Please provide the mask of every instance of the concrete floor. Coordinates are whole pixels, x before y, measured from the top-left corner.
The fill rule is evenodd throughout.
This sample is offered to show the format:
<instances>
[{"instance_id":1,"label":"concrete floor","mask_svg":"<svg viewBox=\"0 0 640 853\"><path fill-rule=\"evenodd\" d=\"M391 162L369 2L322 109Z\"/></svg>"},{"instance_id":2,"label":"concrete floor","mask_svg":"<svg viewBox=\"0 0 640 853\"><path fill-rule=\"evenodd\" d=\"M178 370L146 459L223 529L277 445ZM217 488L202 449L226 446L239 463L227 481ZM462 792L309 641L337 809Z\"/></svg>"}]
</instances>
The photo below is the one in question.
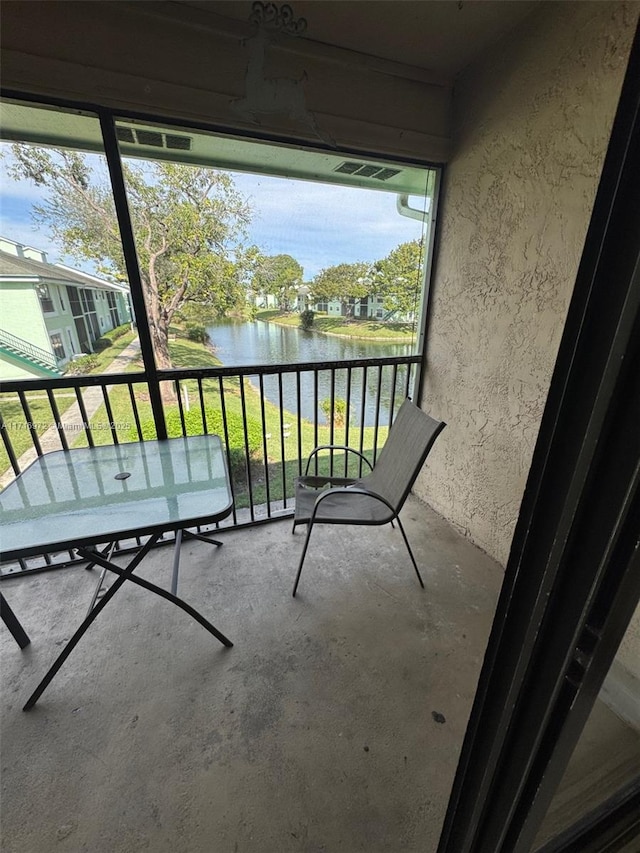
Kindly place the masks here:
<instances>
[{"instance_id":1,"label":"concrete floor","mask_svg":"<svg viewBox=\"0 0 640 853\"><path fill-rule=\"evenodd\" d=\"M3 592L33 640L23 653L0 625L2 673L2 850L6 853L134 853L238 853L435 851L502 577L502 569L414 497L409 499L402 516L424 576L426 591L419 588L398 529L327 527L314 534L297 599L290 592L303 540L302 530L292 537L288 520L248 530L225 532L221 550L190 540L183 545L180 595L207 615L236 645L228 651L178 608L128 583L99 617L32 712L22 713L21 706L85 613L96 575L76 567L3 582ZM168 587L171 573L171 548L156 549L138 573Z\"/></svg>"}]
</instances>

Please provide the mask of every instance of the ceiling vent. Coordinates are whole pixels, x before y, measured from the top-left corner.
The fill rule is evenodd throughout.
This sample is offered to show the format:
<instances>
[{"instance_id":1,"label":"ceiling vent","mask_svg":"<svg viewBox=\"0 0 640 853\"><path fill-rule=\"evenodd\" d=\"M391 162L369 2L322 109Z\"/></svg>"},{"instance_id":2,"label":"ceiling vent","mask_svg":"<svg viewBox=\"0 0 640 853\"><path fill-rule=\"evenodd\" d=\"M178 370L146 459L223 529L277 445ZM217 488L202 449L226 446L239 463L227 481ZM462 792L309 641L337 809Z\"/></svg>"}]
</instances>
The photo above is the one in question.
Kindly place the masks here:
<instances>
[{"instance_id":1,"label":"ceiling vent","mask_svg":"<svg viewBox=\"0 0 640 853\"><path fill-rule=\"evenodd\" d=\"M128 126L116 126L116 132L118 141L134 145L140 145L184 151L191 151L192 138L188 136L169 134L165 134L155 131L139 129L135 129Z\"/></svg>"},{"instance_id":2,"label":"ceiling vent","mask_svg":"<svg viewBox=\"0 0 640 853\"><path fill-rule=\"evenodd\" d=\"M165 137L166 147L169 148L179 150L185 150L187 151L191 150L191 138L187 136L171 135L167 134Z\"/></svg>"},{"instance_id":3,"label":"ceiling vent","mask_svg":"<svg viewBox=\"0 0 640 853\"><path fill-rule=\"evenodd\" d=\"M118 126L116 129L117 137L120 142L126 142L131 144L135 144L136 140L133 133L133 130L127 127Z\"/></svg>"},{"instance_id":4,"label":"ceiling vent","mask_svg":"<svg viewBox=\"0 0 640 853\"><path fill-rule=\"evenodd\" d=\"M144 145L158 147L163 147L163 136L161 133L147 130L137 130L136 133L137 140L139 144Z\"/></svg>"},{"instance_id":5,"label":"ceiling vent","mask_svg":"<svg viewBox=\"0 0 640 853\"><path fill-rule=\"evenodd\" d=\"M345 161L333 170L340 173L370 178L374 178L378 180L385 181L399 174L401 170L387 167L377 166L372 164L353 161Z\"/></svg>"}]
</instances>

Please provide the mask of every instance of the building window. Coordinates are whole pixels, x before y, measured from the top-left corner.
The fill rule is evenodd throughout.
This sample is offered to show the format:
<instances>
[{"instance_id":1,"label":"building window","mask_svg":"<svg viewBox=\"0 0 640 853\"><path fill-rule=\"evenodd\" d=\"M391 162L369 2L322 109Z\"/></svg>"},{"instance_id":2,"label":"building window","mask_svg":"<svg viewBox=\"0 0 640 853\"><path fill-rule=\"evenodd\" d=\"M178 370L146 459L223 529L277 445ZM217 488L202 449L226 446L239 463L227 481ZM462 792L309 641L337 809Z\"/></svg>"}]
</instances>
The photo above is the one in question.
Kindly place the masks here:
<instances>
[{"instance_id":1,"label":"building window","mask_svg":"<svg viewBox=\"0 0 640 853\"><path fill-rule=\"evenodd\" d=\"M100 328L98 322L96 309L93 291L86 289L80 289L80 296L84 315L89 325L91 339L94 341L100 336Z\"/></svg>"},{"instance_id":2,"label":"building window","mask_svg":"<svg viewBox=\"0 0 640 853\"><path fill-rule=\"evenodd\" d=\"M64 360L66 356L61 334L56 332L49 335L53 352L58 361Z\"/></svg>"},{"instance_id":3,"label":"building window","mask_svg":"<svg viewBox=\"0 0 640 853\"><path fill-rule=\"evenodd\" d=\"M59 288L58 292L61 310L63 313L66 309L65 304L63 297L63 289Z\"/></svg>"},{"instance_id":4,"label":"building window","mask_svg":"<svg viewBox=\"0 0 640 853\"><path fill-rule=\"evenodd\" d=\"M112 326L114 328L120 325L120 322L115 293L108 292L106 296L108 302Z\"/></svg>"},{"instance_id":5,"label":"building window","mask_svg":"<svg viewBox=\"0 0 640 853\"><path fill-rule=\"evenodd\" d=\"M55 313L54 304L50 293L49 288L46 284L39 284L37 288L38 294L42 309L44 313Z\"/></svg>"}]
</instances>

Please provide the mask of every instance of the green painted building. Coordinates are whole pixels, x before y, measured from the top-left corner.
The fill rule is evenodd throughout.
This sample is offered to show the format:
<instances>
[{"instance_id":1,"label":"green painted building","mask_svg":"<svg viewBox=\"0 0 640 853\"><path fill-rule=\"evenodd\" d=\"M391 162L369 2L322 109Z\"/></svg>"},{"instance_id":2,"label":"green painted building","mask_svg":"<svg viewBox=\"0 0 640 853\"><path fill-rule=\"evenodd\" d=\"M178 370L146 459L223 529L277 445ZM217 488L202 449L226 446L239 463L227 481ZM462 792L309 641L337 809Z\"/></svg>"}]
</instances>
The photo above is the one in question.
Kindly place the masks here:
<instances>
[{"instance_id":1,"label":"green painted building","mask_svg":"<svg viewBox=\"0 0 640 853\"><path fill-rule=\"evenodd\" d=\"M106 332L120 325L131 322L128 288L65 266L49 264L45 252L0 237L0 380L60 375L68 361L80 355L93 352L96 340Z\"/></svg>"}]
</instances>

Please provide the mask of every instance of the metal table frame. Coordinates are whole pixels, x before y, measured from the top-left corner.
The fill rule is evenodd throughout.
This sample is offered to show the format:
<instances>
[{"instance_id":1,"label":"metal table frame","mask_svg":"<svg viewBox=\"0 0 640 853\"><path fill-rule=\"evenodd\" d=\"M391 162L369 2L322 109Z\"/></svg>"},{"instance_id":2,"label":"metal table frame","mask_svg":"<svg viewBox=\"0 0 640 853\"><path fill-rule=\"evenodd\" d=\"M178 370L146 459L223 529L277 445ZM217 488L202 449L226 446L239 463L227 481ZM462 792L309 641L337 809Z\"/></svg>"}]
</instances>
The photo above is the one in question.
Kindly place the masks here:
<instances>
[{"instance_id":1,"label":"metal table frame","mask_svg":"<svg viewBox=\"0 0 640 853\"><path fill-rule=\"evenodd\" d=\"M103 530L87 535L86 524L81 536L74 536L70 527L68 534L54 542L40 540L36 532L28 546L4 550L1 556L2 561L55 551L74 550L90 564L86 567L101 566L102 575L87 614L22 708L27 711L33 707L90 626L127 580L171 602L186 612L226 647L232 647L233 643L194 608L176 595L179 563L179 548L184 534L220 546L222 542L192 532L186 529L223 520L231 513L233 507L225 456L218 436L197 436L187 438L112 446L112 459L107 448L84 448L50 453L36 459L0 496L0 505L17 501L17 490L22 500L29 494L29 477L43 477L42 469L58 454L64 454L64 459L52 460L69 472L81 474L80 467L101 455L114 464L135 456L148 457L146 465L139 465L133 476L151 482L149 467L154 466L153 474L161 476L162 481L159 505L170 504L166 518L153 524L136 522L134 513L129 513L130 520L127 525L122 524L107 537ZM190 448L198 448L200 470L202 453L212 458L223 473L228 496L224 504L212 509L203 506L200 515L184 514L180 508L180 498L211 494L201 470L194 471L193 484L187 474L187 482L177 482L173 468L165 472L153 457L154 450L165 456L175 450L188 462ZM133 573L165 532L176 532L171 592ZM117 566L111 558L117 540L145 536L149 537L125 567ZM28 644L29 638L6 601L2 598L2 617L22 649ZM37 527L39 517L51 517L50 507L43 505L41 510L30 505L32 516L29 521ZM112 585L98 598L98 590L107 571L118 575ZM109 482L112 494L107 497L126 506L126 499L119 496L118 488ZM125 476L120 472L113 479L122 481L122 490L126 492L128 478L132 476L128 471ZM72 514L85 522L95 506L80 514L76 511Z\"/></svg>"},{"instance_id":2,"label":"metal table frame","mask_svg":"<svg viewBox=\"0 0 640 853\"><path fill-rule=\"evenodd\" d=\"M30 644L30 639L23 627L6 600L0 592L0 617L22 650Z\"/></svg>"}]
</instances>

